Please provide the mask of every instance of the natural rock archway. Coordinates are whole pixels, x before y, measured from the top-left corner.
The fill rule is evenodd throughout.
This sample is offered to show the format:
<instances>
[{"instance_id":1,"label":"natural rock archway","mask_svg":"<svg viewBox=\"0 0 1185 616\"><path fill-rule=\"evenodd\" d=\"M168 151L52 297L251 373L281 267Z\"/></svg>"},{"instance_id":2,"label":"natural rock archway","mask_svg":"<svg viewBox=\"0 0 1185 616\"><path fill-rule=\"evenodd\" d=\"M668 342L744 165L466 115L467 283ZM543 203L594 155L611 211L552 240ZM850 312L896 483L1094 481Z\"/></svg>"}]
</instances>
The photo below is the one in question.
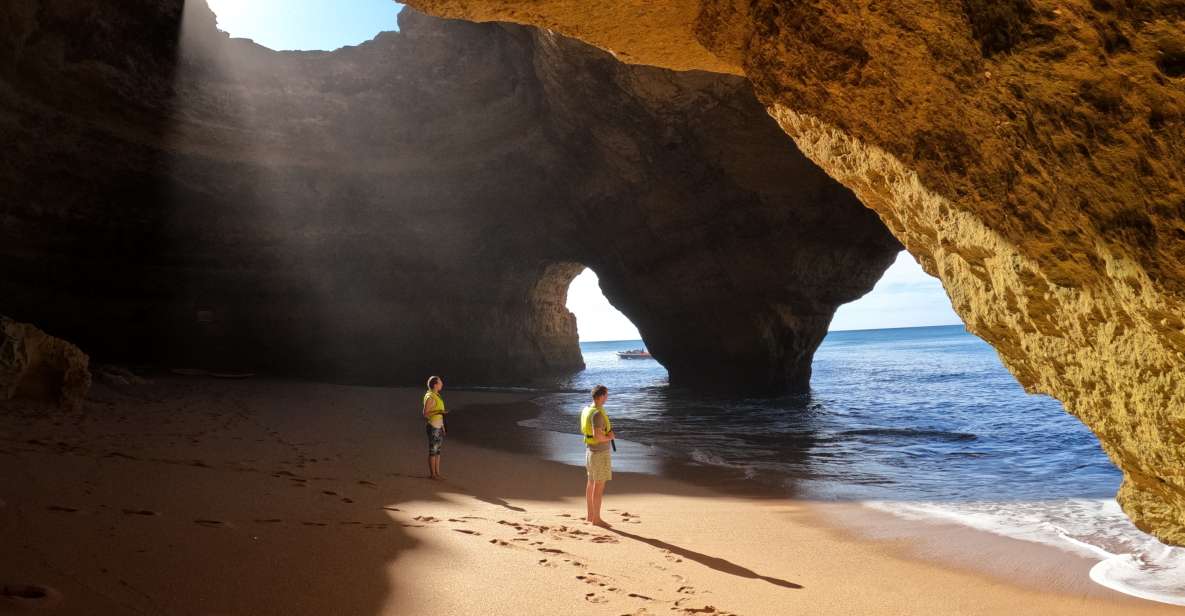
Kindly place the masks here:
<instances>
[{"instance_id":1,"label":"natural rock archway","mask_svg":"<svg viewBox=\"0 0 1185 616\"><path fill-rule=\"evenodd\" d=\"M774 118L810 158L851 189L878 214L927 271L940 278L969 329L992 344L1025 388L1056 396L1098 435L1105 450L1126 475L1118 500L1137 525L1169 543L1185 544L1185 323L1185 53L1185 12L1179 2L1077 1L826 3L712 0L653 3L630 0L594 4L555 0L521 3L506 0L411 0L410 4L436 14L478 20L498 20L543 26L611 50L624 61L681 69L702 69L746 76Z\"/></svg>"},{"instance_id":2,"label":"natural rock archway","mask_svg":"<svg viewBox=\"0 0 1185 616\"><path fill-rule=\"evenodd\" d=\"M597 270L609 299L633 320L676 383L783 390L807 387L811 357L836 307L867 292L901 248L878 218L798 151L739 77L624 65L591 46L525 27L451 22L404 11L400 30L339 52L276 52L218 33L204 2L171 0L106 3L54 0L0 8L0 122L10 148L0 156L4 224L0 232L0 310L72 341L101 360L128 360L303 375L367 383L420 382L427 371L443 373L453 382L511 382L573 370L581 366L574 321L563 305L565 287L581 263Z\"/></svg>"}]
</instances>

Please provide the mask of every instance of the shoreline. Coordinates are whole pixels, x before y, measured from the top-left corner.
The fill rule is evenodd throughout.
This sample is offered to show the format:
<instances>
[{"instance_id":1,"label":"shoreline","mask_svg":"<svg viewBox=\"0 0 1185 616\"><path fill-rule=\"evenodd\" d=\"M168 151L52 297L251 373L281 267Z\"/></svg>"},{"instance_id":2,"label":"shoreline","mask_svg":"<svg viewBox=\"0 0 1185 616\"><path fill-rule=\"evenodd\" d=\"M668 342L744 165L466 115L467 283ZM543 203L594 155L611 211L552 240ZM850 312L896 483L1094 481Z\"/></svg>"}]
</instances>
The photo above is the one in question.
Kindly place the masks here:
<instances>
[{"instance_id":1,"label":"shoreline","mask_svg":"<svg viewBox=\"0 0 1185 616\"><path fill-rule=\"evenodd\" d=\"M1092 580L1091 571L1102 559L1088 557L1054 545L1025 540L940 518L917 519L896 514L855 499L812 497L809 492L788 495L769 484L750 481L730 469L707 465L694 465L655 453L648 454L646 445L625 440L626 445L644 452L614 456L614 465L617 470L623 456L631 472L692 484L726 496L760 501L791 498L818 510L817 524L846 538L854 537L888 547L894 553L906 559L938 564L1032 590L1054 592L1071 597L1166 605L1170 604L1113 589ZM557 455L556 444L572 440L577 436L521 425L545 411L534 398L524 404L478 406L471 410L506 416L510 432L518 433L511 451L537 455L558 463L582 468L583 460L578 447L569 443L571 450ZM460 439L470 445L478 446L470 434L462 433Z\"/></svg>"},{"instance_id":2,"label":"shoreline","mask_svg":"<svg viewBox=\"0 0 1185 616\"><path fill-rule=\"evenodd\" d=\"M900 541L872 540L828 526L835 514L825 504L784 498L741 497L660 476L616 472L605 499L606 516L616 527L606 532L583 524L583 469L485 445L516 446L486 406L525 403L528 396L446 391L455 428L485 440L483 447L446 439L442 469L448 481L426 480L422 423L415 414L420 390L356 387L269 380L222 381L161 377L154 385L116 390L98 385L81 414L48 413L8 403L0 404L0 538L11 557L0 561L0 583L42 587L61 596L53 614L409 614L548 613L633 614L918 613L999 614L1178 613L1173 607L1125 597L1068 594L1024 587L900 553ZM0 614L18 598L0 597Z\"/></svg>"}]
</instances>

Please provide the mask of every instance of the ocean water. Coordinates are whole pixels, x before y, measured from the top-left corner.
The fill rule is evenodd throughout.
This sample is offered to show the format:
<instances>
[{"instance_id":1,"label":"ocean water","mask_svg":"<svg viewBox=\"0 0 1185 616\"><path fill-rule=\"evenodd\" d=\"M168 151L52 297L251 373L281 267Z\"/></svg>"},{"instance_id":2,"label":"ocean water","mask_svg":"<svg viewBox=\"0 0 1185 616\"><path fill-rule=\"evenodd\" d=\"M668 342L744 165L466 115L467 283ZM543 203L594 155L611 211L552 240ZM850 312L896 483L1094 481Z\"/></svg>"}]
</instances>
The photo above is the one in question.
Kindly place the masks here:
<instances>
[{"instance_id":1,"label":"ocean water","mask_svg":"<svg viewBox=\"0 0 1185 616\"><path fill-rule=\"evenodd\" d=\"M831 332L816 353L810 394L774 398L705 396L669 387L665 369L654 360L618 360L615 351L642 347L642 341L582 343L586 370L541 388L541 415L522 424L536 429L575 434L578 414L594 384L604 383L611 391L607 408L623 444L642 449L645 458L714 469L738 481L800 497L859 501L869 507L911 519L953 522L1006 536L1050 545L1100 561L1090 573L1096 583L1142 598L1185 605L1185 549L1169 548L1134 528L1113 500L1121 478L1088 429L1050 397L1026 394L1002 365L993 348L958 326Z\"/></svg>"}]
</instances>

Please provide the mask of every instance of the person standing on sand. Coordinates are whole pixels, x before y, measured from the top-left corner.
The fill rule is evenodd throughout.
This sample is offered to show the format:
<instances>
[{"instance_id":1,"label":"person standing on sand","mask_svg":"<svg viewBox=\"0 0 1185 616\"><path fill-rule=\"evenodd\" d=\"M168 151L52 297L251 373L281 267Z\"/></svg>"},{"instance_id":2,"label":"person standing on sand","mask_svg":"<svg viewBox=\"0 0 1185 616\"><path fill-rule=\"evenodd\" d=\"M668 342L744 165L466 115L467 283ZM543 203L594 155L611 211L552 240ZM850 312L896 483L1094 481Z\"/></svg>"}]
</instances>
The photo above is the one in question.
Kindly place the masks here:
<instances>
[{"instance_id":1,"label":"person standing on sand","mask_svg":"<svg viewBox=\"0 0 1185 616\"><path fill-rule=\"evenodd\" d=\"M445 434L444 416L446 412L444 401L439 393L443 387L443 380L437 376L431 376L427 382L428 391L423 395L423 406L422 413L427 422L426 430L428 442L428 459L430 478L436 480L443 480L444 478L440 473L440 452Z\"/></svg>"},{"instance_id":2,"label":"person standing on sand","mask_svg":"<svg viewBox=\"0 0 1185 616\"><path fill-rule=\"evenodd\" d=\"M586 489L587 521L594 525L604 527L610 526L600 516L601 504L606 482L612 478L610 446L615 437L611 424L604 407L608 394L608 388L603 385L596 385L591 392L593 403L581 411L580 426L586 446L586 462L587 478Z\"/></svg>"}]
</instances>

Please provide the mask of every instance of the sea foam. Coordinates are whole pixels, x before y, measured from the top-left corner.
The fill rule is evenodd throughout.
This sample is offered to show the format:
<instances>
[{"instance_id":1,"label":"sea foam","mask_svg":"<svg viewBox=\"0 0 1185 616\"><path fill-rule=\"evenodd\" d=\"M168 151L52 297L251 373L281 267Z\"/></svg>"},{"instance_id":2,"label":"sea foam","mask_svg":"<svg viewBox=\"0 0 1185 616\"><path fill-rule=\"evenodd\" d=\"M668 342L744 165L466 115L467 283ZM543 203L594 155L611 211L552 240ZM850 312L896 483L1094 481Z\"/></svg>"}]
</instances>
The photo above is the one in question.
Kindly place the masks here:
<instances>
[{"instance_id":1,"label":"sea foam","mask_svg":"<svg viewBox=\"0 0 1185 616\"><path fill-rule=\"evenodd\" d=\"M1122 512L1114 499L1060 499L1029 502L936 502L866 501L865 506L911 520L951 522L1003 536L1051 546L1085 557L1100 560L1090 571L1092 581L1110 589L1140 598L1176 605L1185 605L1185 549L1167 546L1137 529Z\"/></svg>"}]
</instances>

